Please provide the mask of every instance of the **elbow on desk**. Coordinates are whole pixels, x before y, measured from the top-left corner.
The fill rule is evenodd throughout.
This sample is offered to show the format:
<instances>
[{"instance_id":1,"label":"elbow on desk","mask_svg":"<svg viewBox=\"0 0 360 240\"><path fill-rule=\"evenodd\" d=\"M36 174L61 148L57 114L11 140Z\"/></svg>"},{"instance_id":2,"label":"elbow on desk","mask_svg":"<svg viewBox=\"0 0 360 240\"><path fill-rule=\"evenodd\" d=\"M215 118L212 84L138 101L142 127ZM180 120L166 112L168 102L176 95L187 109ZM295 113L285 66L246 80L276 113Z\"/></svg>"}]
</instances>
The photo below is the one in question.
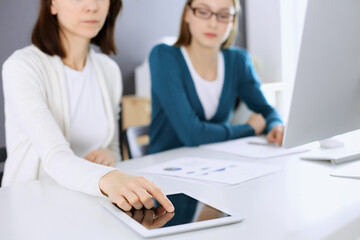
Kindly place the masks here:
<instances>
[{"instance_id":1,"label":"elbow on desk","mask_svg":"<svg viewBox=\"0 0 360 240\"><path fill-rule=\"evenodd\" d=\"M182 141L185 147L195 147L200 145L203 144L198 141L191 139L186 140L188 141Z\"/></svg>"},{"instance_id":2,"label":"elbow on desk","mask_svg":"<svg viewBox=\"0 0 360 240\"><path fill-rule=\"evenodd\" d=\"M204 134L198 129L186 129L188 130L183 129L181 132L179 137L184 146L189 147L194 147L207 143L206 139L203 138Z\"/></svg>"}]
</instances>

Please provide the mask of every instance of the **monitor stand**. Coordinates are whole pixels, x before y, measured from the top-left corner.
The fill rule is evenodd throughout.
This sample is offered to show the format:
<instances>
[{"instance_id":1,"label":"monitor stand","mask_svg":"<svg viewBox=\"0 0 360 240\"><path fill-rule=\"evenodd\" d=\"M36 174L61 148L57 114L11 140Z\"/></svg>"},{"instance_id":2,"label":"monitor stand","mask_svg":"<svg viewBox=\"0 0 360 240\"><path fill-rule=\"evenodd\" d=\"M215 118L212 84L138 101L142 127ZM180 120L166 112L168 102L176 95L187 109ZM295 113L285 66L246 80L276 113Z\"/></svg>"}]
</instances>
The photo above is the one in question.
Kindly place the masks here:
<instances>
[{"instance_id":1,"label":"monitor stand","mask_svg":"<svg viewBox=\"0 0 360 240\"><path fill-rule=\"evenodd\" d=\"M356 160L360 160L360 147L353 144L341 141L334 138L330 138L325 140L319 141L320 145L320 148L314 150L302 156L301 155L301 159L308 160L312 160L329 161L333 164L338 164L350 161Z\"/></svg>"}]
</instances>

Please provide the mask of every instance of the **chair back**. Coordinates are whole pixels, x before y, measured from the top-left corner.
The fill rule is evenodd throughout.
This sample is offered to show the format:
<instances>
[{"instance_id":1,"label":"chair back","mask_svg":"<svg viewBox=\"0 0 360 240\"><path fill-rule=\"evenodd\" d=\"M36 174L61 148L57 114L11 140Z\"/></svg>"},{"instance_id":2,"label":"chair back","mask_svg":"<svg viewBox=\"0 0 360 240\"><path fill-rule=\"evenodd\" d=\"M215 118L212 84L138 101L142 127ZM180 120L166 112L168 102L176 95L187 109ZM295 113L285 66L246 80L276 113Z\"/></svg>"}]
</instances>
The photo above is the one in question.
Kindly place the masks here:
<instances>
[{"instance_id":1,"label":"chair back","mask_svg":"<svg viewBox=\"0 0 360 240\"><path fill-rule=\"evenodd\" d=\"M7 152L5 147L1 148L0 149L0 185L1 185L4 169L5 162L7 158Z\"/></svg>"},{"instance_id":2,"label":"chair back","mask_svg":"<svg viewBox=\"0 0 360 240\"><path fill-rule=\"evenodd\" d=\"M129 159L134 158L140 157L146 155L148 152L148 143L146 144L142 144L137 141L139 137L148 135L149 130L149 126L147 125L143 125L145 126L134 126L128 127L125 131L125 142L127 149L129 157Z\"/></svg>"}]
</instances>

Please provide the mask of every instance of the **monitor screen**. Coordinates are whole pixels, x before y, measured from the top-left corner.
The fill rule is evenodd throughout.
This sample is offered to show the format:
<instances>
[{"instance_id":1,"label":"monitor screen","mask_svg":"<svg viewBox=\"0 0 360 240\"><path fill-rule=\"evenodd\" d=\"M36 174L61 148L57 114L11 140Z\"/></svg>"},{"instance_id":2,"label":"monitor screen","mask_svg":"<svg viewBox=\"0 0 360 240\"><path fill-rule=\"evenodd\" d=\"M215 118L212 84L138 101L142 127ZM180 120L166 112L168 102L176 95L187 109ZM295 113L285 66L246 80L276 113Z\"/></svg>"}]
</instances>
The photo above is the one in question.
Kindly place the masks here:
<instances>
[{"instance_id":1,"label":"monitor screen","mask_svg":"<svg viewBox=\"0 0 360 240\"><path fill-rule=\"evenodd\" d=\"M285 131L283 146L289 148L328 138L355 130L360 129L360 5L360 1L346 0L309 0L308 2L295 82L287 125Z\"/></svg>"}]
</instances>

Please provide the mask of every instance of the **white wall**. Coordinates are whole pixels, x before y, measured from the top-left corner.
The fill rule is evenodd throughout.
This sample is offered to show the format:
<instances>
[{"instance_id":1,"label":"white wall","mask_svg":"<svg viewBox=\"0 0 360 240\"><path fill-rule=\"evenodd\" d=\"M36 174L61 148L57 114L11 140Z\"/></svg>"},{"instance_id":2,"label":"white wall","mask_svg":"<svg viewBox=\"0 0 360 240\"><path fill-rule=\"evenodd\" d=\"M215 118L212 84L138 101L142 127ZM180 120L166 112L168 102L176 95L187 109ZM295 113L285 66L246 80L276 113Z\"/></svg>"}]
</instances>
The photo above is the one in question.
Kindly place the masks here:
<instances>
[{"instance_id":1,"label":"white wall","mask_svg":"<svg viewBox=\"0 0 360 240\"><path fill-rule=\"evenodd\" d=\"M281 67L281 35L280 12L280 0L250 0L246 2L246 10L247 48L250 53L255 59L255 66L262 81L266 83L271 82L282 82Z\"/></svg>"},{"instance_id":2,"label":"white wall","mask_svg":"<svg viewBox=\"0 0 360 240\"><path fill-rule=\"evenodd\" d=\"M283 92L280 96L280 103L278 109L286 122L287 118L295 75L302 28L307 0L250 0L246 2L247 24L247 46L249 51L254 58L255 62L255 66L263 83L276 82L283 82Z\"/></svg>"}]
</instances>

